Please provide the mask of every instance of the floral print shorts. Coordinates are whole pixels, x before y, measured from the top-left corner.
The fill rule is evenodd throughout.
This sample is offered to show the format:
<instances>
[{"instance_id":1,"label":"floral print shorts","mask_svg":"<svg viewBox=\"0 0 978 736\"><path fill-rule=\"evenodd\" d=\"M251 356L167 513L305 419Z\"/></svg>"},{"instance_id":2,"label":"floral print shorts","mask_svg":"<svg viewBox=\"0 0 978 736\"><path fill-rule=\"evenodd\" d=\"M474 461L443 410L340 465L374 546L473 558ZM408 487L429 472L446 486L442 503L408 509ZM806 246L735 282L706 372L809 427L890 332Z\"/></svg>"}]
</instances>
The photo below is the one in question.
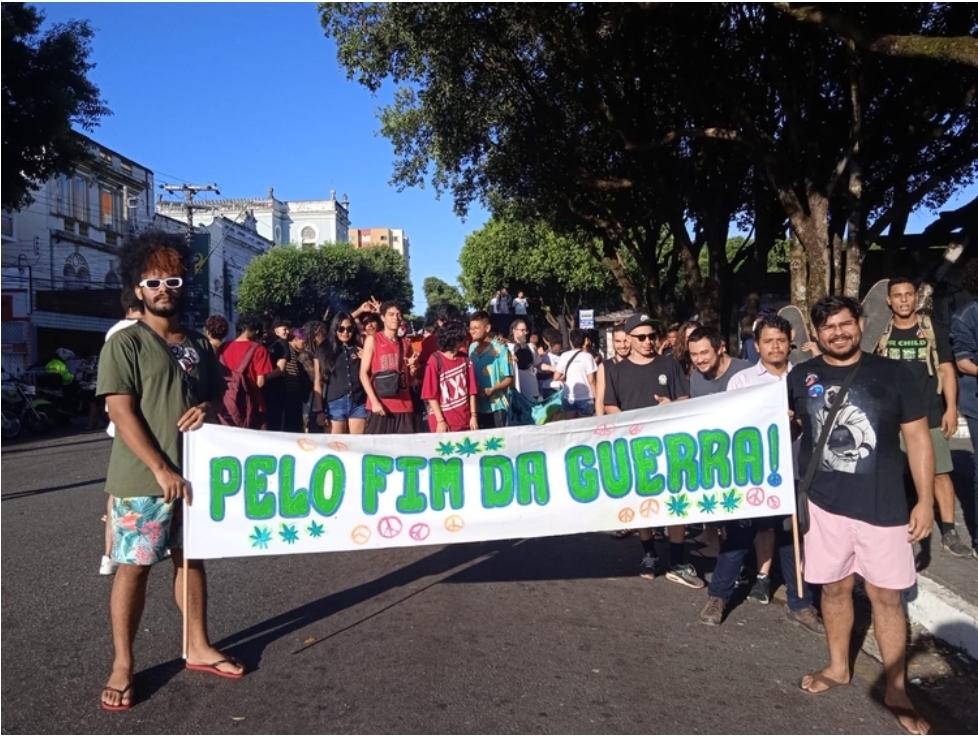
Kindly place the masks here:
<instances>
[{"instance_id":1,"label":"floral print shorts","mask_svg":"<svg viewBox=\"0 0 978 736\"><path fill-rule=\"evenodd\" d=\"M122 564L145 566L156 564L165 558L168 549L182 547L182 501L166 502L158 496L112 498L111 522L113 533L112 560Z\"/></svg>"}]
</instances>

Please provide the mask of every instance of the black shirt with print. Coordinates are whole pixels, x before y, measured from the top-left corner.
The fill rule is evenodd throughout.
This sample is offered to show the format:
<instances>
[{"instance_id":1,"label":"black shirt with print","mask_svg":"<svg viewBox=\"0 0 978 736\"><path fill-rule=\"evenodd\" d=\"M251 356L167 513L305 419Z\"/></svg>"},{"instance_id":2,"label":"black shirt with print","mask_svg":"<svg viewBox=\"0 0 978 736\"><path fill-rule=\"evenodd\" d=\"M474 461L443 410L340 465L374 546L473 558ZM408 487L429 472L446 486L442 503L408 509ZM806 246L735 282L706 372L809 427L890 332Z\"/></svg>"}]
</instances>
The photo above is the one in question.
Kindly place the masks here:
<instances>
[{"instance_id":1,"label":"black shirt with print","mask_svg":"<svg viewBox=\"0 0 978 736\"><path fill-rule=\"evenodd\" d=\"M886 357L905 362L918 382L926 402L926 411L929 428L940 428L945 407L942 395L937 393L938 382L936 373L929 376L926 360L928 348L924 330L919 325L903 329L893 326L887 343ZM951 363L953 359L948 330L940 321L932 320L936 343L937 358L939 363Z\"/></svg>"},{"instance_id":2,"label":"black shirt with print","mask_svg":"<svg viewBox=\"0 0 978 736\"><path fill-rule=\"evenodd\" d=\"M672 400L690 396L689 383L680 365L670 356L660 355L649 364L638 364L627 358L617 363L608 361L604 363L606 387L604 399L604 405L619 407L623 411L658 406L657 395Z\"/></svg>"}]
</instances>

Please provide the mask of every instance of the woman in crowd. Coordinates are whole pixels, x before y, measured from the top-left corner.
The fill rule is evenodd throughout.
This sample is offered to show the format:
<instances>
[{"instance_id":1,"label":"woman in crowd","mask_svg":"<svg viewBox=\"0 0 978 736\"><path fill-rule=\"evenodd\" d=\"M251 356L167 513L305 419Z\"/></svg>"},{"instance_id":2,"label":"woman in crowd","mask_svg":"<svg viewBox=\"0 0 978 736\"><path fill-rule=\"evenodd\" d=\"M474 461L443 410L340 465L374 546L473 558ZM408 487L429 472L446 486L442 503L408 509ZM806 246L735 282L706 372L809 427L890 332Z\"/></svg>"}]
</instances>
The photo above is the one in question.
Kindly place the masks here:
<instances>
[{"instance_id":1,"label":"woman in crowd","mask_svg":"<svg viewBox=\"0 0 978 736\"><path fill-rule=\"evenodd\" d=\"M349 313L341 312L334 318L328 336L317 349L314 362L313 415L320 426L329 426L331 434L364 434L367 416L366 395L360 380L360 366L361 350L356 321Z\"/></svg>"},{"instance_id":2,"label":"woman in crowd","mask_svg":"<svg viewBox=\"0 0 978 736\"><path fill-rule=\"evenodd\" d=\"M688 378L691 374L693 367L689 356L688 343L688 337L694 330L702 326L698 321L688 321L681 324L675 345L672 352L672 356L680 365Z\"/></svg>"},{"instance_id":3,"label":"woman in crowd","mask_svg":"<svg viewBox=\"0 0 978 736\"><path fill-rule=\"evenodd\" d=\"M362 346L364 338L374 334L382 329L382 322L379 314L373 312L364 314L361 318L361 333L359 337L359 344Z\"/></svg>"}]
</instances>

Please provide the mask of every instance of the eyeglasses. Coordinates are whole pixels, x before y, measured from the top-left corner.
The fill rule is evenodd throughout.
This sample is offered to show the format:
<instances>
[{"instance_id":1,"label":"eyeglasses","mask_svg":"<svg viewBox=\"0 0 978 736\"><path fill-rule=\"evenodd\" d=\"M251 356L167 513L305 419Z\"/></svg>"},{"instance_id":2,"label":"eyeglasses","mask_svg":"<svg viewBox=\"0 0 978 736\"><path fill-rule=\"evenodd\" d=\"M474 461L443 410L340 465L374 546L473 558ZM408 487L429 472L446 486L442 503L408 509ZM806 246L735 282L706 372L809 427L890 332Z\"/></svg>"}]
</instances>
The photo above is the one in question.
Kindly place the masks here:
<instances>
[{"instance_id":1,"label":"eyeglasses","mask_svg":"<svg viewBox=\"0 0 978 736\"><path fill-rule=\"evenodd\" d=\"M170 277L165 279L152 278L143 280L137 284L141 287L153 290L157 290L164 286L169 289L177 289L183 286L183 279L179 277Z\"/></svg>"},{"instance_id":2,"label":"eyeglasses","mask_svg":"<svg viewBox=\"0 0 978 736\"><path fill-rule=\"evenodd\" d=\"M834 325L823 325L818 328L818 332L825 334L832 333L838 330L845 331L849 331L858 324L857 320L846 320L848 321L838 323Z\"/></svg>"},{"instance_id":3,"label":"eyeglasses","mask_svg":"<svg viewBox=\"0 0 978 736\"><path fill-rule=\"evenodd\" d=\"M641 333L643 334L631 335L632 337L640 342L645 342L649 340L653 340L655 336L651 333Z\"/></svg>"},{"instance_id":4,"label":"eyeglasses","mask_svg":"<svg viewBox=\"0 0 978 736\"><path fill-rule=\"evenodd\" d=\"M335 330L339 333L352 333L355 329L351 326L338 326Z\"/></svg>"}]
</instances>

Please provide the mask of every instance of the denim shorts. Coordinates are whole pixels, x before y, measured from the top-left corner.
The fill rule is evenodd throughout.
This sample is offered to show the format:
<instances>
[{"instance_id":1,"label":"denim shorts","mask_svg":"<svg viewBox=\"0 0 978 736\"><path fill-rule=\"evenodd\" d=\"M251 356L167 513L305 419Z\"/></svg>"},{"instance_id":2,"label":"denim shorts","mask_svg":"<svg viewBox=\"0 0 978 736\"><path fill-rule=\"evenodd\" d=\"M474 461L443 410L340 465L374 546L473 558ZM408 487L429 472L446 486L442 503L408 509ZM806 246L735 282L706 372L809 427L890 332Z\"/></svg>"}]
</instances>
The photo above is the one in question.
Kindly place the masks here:
<instances>
[{"instance_id":1,"label":"denim shorts","mask_svg":"<svg viewBox=\"0 0 978 736\"><path fill-rule=\"evenodd\" d=\"M347 395L333 401L327 402L326 409L326 415L329 420L334 421L346 421L349 419L365 419L369 416L365 403L353 405L351 395Z\"/></svg>"},{"instance_id":2,"label":"denim shorts","mask_svg":"<svg viewBox=\"0 0 978 736\"><path fill-rule=\"evenodd\" d=\"M569 400L564 396L561 403L561 409L565 412L574 412L583 417L590 417L595 415L595 401L590 399L579 401L573 401Z\"/></svg>"},{"instance_id":3,"label":"denim shorts","mask_svg":"<svg viewBox=\"0 0 978 736\"><path fill-rule=\"evenodd\" d=\"M145 566L152 565L165 559L168 549L182 547L182 501L165 502L161 496L144 496L123 498L113 497L110 521L113 531L112 560L122 564Z\"/></svg>"}]
</instances>

